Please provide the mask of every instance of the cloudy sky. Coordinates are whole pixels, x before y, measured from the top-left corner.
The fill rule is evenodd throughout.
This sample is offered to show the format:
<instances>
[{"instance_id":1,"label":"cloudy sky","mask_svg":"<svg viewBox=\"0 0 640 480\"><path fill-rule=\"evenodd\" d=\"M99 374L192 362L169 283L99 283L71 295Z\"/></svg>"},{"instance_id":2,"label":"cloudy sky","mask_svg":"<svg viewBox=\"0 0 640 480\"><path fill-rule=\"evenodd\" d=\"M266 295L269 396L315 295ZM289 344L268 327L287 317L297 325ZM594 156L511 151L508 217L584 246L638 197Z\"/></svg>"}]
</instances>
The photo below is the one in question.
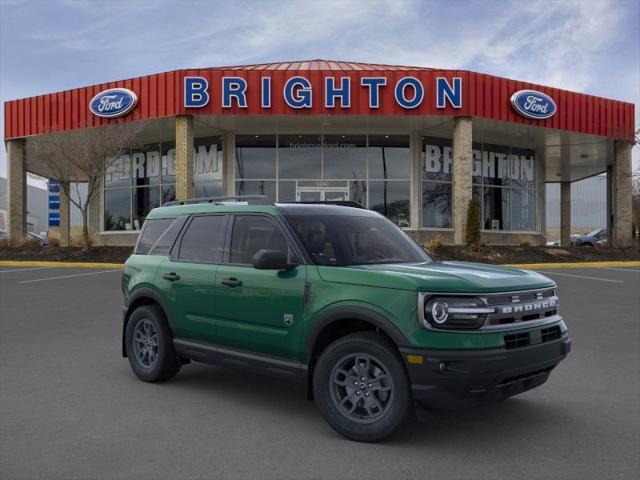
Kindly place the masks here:
<instances>
[{"instance_id":1,"label":"cloudy sky","mask_svg":"<svg viewBox=\"0 0 640 480\"><path fill-rule=\"evenodd\" d=\"M636 123L640 123L640 0L534 0L352 1L313 0L303 1L273 1L125 0L0 0L0 100L4 101L91 84L181 68L217 66L319 58L474 70L636 103ZM0 175L6 176L6 160L2 149Z\"/></svg>"}]
</instances>

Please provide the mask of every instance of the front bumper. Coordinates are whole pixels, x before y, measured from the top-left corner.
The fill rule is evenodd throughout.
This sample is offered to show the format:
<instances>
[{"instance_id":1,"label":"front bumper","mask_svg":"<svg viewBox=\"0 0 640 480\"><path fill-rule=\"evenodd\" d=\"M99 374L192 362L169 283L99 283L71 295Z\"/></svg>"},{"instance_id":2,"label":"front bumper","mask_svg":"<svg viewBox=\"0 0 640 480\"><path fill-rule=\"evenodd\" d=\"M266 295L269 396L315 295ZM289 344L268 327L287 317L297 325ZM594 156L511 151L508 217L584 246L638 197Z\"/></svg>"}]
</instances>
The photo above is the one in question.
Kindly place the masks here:
<instances>
[{"instance_id":1,"label":"front bumper","mask_svg":"<svg viewBox=\"0 0 640 480\"><path fill-rule=\"evenodd\" d=\"M544 383L555 366L566 357L571 348L571 342L566 333L555 341L508 350L504 348L483 350L428 350L408 347L400 349L412 384L412 389L415 405L428 410L453 410L493 402L527 391Z\"/></svg>"}]
</instances>

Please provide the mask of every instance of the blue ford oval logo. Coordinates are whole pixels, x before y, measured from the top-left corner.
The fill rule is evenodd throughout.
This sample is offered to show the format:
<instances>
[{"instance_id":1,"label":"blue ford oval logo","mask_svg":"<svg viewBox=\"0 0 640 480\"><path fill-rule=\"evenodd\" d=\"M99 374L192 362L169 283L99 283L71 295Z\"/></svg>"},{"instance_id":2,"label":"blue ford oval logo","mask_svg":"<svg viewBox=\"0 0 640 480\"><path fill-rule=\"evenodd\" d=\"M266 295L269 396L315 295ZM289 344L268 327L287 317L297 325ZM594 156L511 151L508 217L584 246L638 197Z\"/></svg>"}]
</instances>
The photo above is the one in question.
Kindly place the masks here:
<instances>
[{"instance_id":1,"label":"blue ford oval logo","mask_svg":"<svg viewBox=\"0 0 640 480\"><path fill-rule=\"evenodd\" d=\"M105 118L113 118L122 116L128 113L137 105L138 99L136 94L131 90L123 88L112 88L101 92L92 98L89 104L89 108L94 115Z\"/></svg>"},{"instance_id":2,"label":"blue ford oval logo","mask_svg":"<svg viewBox=\"0 0 640 480\"><path fill-rule=\"evenodd\" d=\"M557 107L552 98L545 94L534 90L521 90L514 93L511 97L511 103L514 109L521 115L528 118L541 120L550 118L556 113Z\"/></svg>"}]
</instances>

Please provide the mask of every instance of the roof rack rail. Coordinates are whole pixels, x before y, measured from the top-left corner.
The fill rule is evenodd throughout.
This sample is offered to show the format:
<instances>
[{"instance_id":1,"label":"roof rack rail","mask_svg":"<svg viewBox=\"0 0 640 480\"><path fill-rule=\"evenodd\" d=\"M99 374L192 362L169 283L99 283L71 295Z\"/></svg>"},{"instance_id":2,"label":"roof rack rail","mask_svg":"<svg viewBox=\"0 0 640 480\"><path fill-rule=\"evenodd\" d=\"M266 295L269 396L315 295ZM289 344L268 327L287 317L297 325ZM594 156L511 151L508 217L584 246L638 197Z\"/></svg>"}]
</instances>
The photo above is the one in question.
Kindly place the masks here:
<instances>
[{"instance_id":1,"label":"roof rack rail","mask_svg":"<svg viewBox=\"0 0 640 480\"><path fill-rule=\"evenodd\" d=\"M221 204L224 202L229 201L246 202L251 205L274 205L270 198L264 195L248 195L246 196L233 196L211 197L194 198L180 201L171 201L163 203L162 206L168 206L187 205L205 203Z\"/></svg>"},{"instance_id":2,"label":"roof rack rail","mask_svg":"<svg viewBox=\"0 0 640 480\"><path fill-rule=\"evenodd\" d=\"M297 204L311 204L330 205L345 206L355 208L364 209L368 209L358 202L353 201L339 200L334 201L307 201L291 202Z\"/></svg>"}]
</instances>

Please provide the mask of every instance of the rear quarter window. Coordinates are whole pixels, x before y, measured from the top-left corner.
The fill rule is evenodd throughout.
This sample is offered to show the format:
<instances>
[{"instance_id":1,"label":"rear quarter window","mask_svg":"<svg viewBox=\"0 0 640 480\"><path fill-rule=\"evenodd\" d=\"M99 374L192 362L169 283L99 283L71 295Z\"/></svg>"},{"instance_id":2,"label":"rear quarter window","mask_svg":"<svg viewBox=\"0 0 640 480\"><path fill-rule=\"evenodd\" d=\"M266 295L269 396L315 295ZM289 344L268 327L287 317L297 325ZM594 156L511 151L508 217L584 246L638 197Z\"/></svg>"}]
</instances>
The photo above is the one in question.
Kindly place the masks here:
<instances>
[{"instance_id":1,"label":"rear quarter window","mask_svg":"<svg viewBox=\"0 0 640 480\"><path fill-rule=\"evenodd\" d=\"M179 217L174 219L152 219L146 221L141 232L139 240L134 252L136 254L164 255L168 254L180 231L187 217Z\"/></svg>"}]
</instances>

